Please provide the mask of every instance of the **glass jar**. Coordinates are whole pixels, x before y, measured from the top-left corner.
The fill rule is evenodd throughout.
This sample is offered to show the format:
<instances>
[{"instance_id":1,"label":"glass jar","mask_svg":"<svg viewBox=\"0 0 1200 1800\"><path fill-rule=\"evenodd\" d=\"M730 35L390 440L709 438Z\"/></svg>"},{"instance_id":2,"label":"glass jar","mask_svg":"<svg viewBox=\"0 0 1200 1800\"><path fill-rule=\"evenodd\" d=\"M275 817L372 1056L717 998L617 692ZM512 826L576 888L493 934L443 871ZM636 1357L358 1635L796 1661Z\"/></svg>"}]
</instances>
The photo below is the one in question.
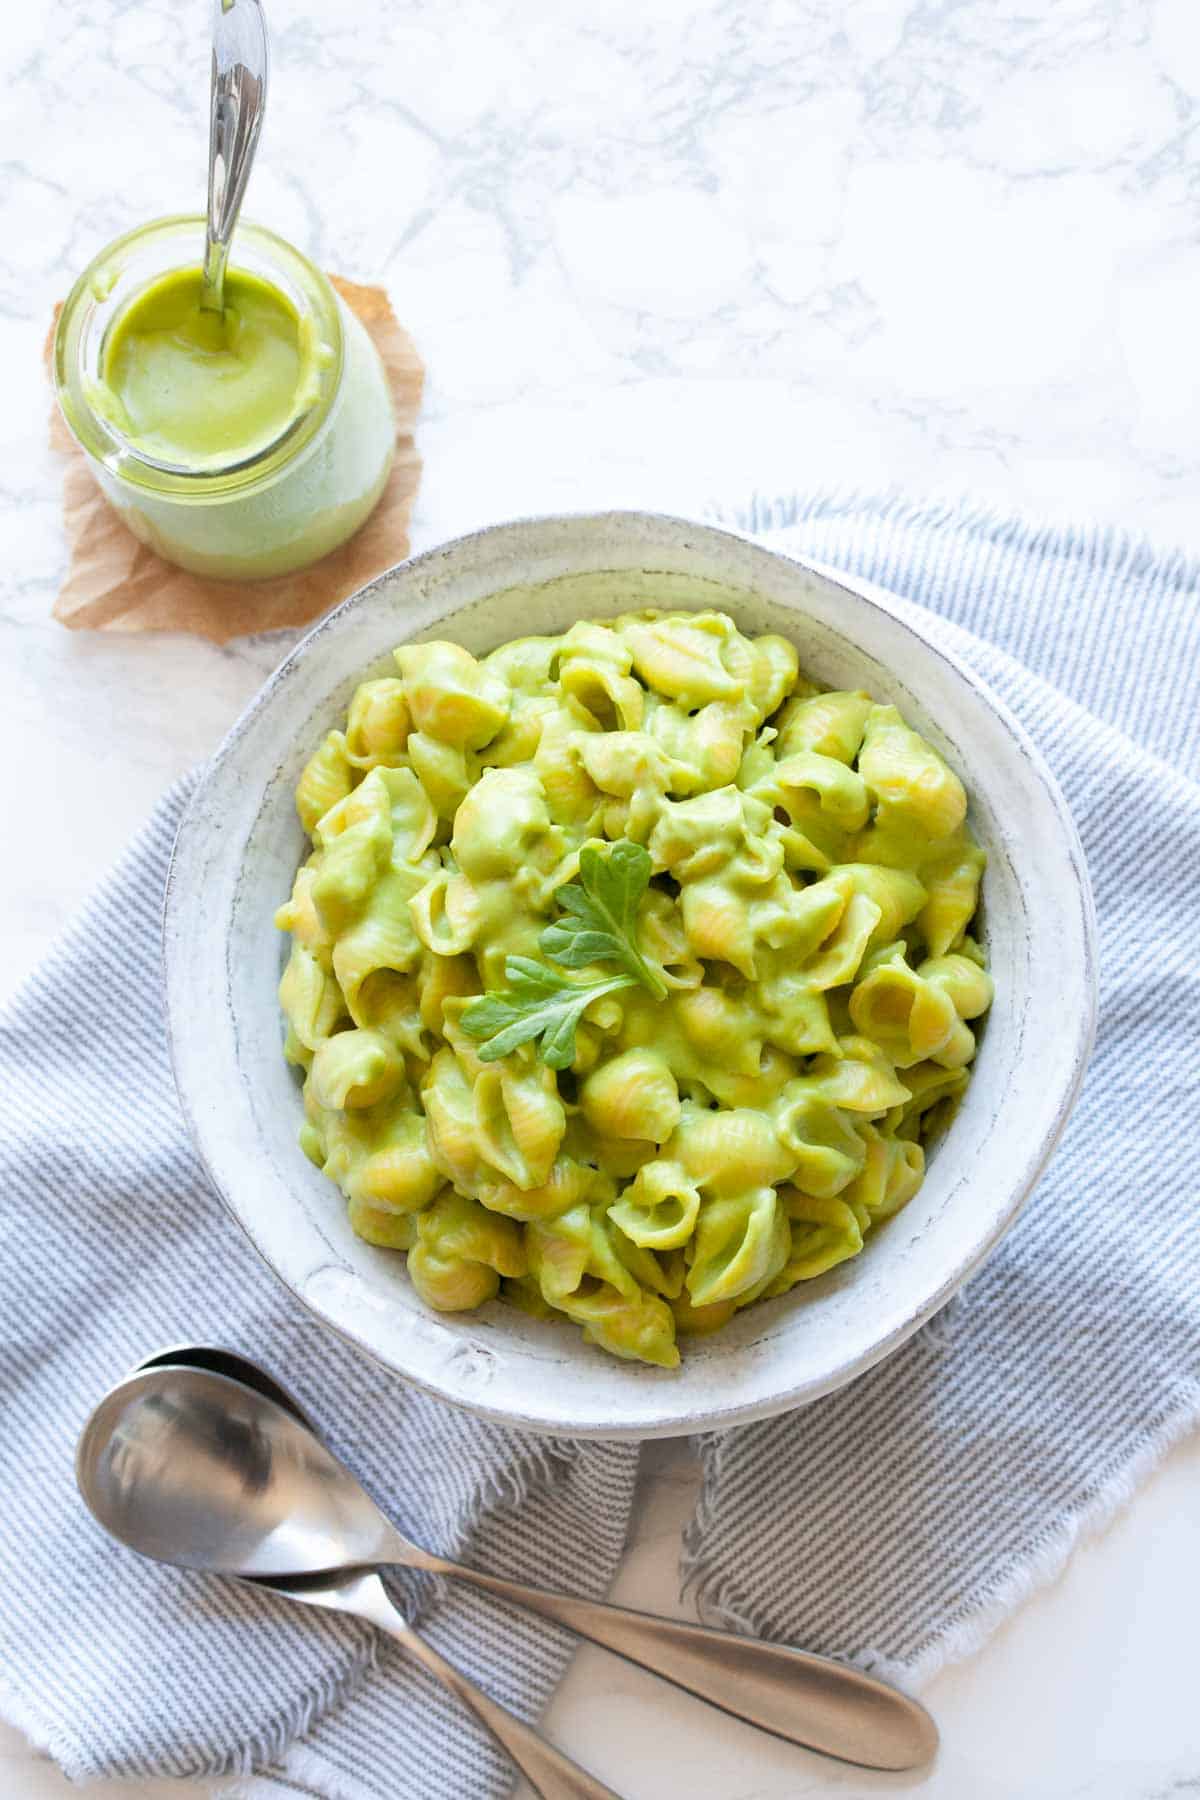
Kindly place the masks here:
<instances>
[{"instance_id":1,"label":"glass jar","mask_svg":"<svg viewBox=\"0 0 1200 1800\"><path fill-rule=\"evenodd\" d=\"M373 342L323 274L286 241L258 226L239 224L231 266L276 288L295 312L305 343L317 346L302 406L273 440L248 453L233 451L226 462L196 468L161 460L123 434L103 400L105 338L131 300L167 274L197 268L204 240L204 218L180 216L150 222L111 243L82 274L62 308L55 337L54 364L58 399L67 424L84 451L104 495L136 537L169 561L198 574L223 579L256 579L283 574L313 563L349 538L375 507L386 482L395 449L395 423L387 379Z\"/></svg>"}]
</instances>

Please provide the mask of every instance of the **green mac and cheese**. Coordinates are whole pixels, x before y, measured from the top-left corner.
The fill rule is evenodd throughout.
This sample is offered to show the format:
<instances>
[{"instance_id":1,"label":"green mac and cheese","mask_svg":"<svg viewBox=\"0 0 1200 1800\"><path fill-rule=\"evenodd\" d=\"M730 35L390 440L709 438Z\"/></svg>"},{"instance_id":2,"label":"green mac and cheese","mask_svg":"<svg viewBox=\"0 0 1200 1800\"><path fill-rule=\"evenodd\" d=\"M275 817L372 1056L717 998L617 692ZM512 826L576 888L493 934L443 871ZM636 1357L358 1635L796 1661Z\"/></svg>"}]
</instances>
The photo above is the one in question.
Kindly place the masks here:
<instances>
[{"instance_id":1,"label":"green mac and cheese","mask_svg":"<svg viewBox=\"0 0 1200 1800\"><path fill-rule=\"evenodd\" d=\"M446 641L397 649L396 674L365 682L300 777L296 806L314 847L276 921L294 940L280 989L290 1060L305 1070L303 1149L345 1194L354 1231L373 1244L407 1251L411 1281L432 1308L460 1311L498 1295L533 1313L563 1312L606 1351L673 1368L679 1334L711 1332L756 1298L777 1296L860 1252L867 1233L905 1204L922 1181L925 1143L962 1095L992 985L971 928L985 858L965 825L966 797L958 777L896 711L860 692L823 692L799 674L795 648L780 637L745 638L724 613L644 613L509 643L480 660Z\"/></svg>"}]
</instances>

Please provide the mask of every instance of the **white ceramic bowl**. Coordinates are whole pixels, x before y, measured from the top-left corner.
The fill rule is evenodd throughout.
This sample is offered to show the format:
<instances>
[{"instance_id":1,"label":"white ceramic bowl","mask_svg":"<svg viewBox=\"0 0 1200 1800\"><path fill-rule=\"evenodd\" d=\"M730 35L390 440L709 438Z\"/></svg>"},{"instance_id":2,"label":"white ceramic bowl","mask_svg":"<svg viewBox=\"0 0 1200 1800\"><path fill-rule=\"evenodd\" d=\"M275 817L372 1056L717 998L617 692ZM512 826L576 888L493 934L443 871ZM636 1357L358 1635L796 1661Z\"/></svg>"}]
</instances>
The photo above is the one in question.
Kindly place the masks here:
<instances>
[{"instance_id":1,"label":"white ceramic bowl","mask_svg":"<svg viewBox=\"0 0 1200 1800\"><path fill-rule=\"evenodd\" d=\"M168 889L165 926L170 1020L176 1077L188 1123L218 1191L272 1269L316 1315L381 1363L429 1391L505 1423L570 1434L639 1438L721 1428L798 1406L842 1385L890 1353L942 1306L1008 1230L1059 1137L1081 1081L1094 1032L1093 913L1083 854L1059 790L1022 730L973 675L896 617L884 594L784 557L728 531L646 513L523 520L477 532L398 566L359 591L308 634L268 681L215 755L180 827ZM973 826L989 855L983 917L997 992L966 1098L915 1199L852 1261L780 1299L745 1310L720 1334L688 1343L677 1373L619 1361L585 1344L567 1322L535 1321L497 1302L472 1315L437 1315L416 1299L399 1256L364 1244L350 1232L341 1193L309 1164L296 1143L302 1107L295 1075L283 1062L276 987L286 946L271 917L288 892L305 843L292 805L296 776L324 732L339 722L358 681L391 669L390 650L404 639L449 636L479 653L520 634L560 632L575 620L651 604L726 608L746 632L779 631L796 641L804 668L831 686L864 686L932 737L969 787Z\"/></svg>"}]
</instances>

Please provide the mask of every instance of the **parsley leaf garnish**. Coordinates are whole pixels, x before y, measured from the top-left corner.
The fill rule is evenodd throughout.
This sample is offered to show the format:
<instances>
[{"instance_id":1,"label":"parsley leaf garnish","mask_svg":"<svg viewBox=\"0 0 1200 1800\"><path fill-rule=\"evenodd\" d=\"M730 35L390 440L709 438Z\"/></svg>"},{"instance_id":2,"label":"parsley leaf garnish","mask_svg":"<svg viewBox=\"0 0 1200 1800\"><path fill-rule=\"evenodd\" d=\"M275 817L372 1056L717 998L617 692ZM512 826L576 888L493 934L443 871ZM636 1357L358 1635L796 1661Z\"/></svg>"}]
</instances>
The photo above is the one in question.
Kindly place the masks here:
<instances>
[{"instance_id":1,"label":"parsley leaf garnish","mask_svg":"<svg viewBox=\"0 0 1200 1800\"><path fill-rule=\"evenodd\" d=\"M506 988L474 998L462 1009L461 1024L470 1036L483 1040L479 1053L481 1061L498 1060L523 1043L539 1038L538 1055L549 1068L566 1068L575 1058L575 1030L586 1008L597 998L640 984L660 999L668 990L660 972L646 962L636 945L637 911L651 876L651 858L643 846L621 839L605 850L590 844L580 852L579 881L565 886L555 895L565 914L544 929L539 940L542 951L566 968L579 968L602 962L617 963L620 973L585 982L573 981L547 965L523 956L509 956L505 963Z\"/></svg>"},{"instance_id":2,"label":"parsley leaf garnish","mask_svg":"<svg viewBox=\"0 0 1200 1800\"><path fill-rule=\"evenodd\" d=\"M579 881L560 888L555 896L566 915L550 924L540 935L542 951L564 966L573 968L603 961L615 962L659 999L668 992L660 972L649 966L636 947L637 911L650 879L652 865L650 855L641 845L620 839L605 852L595 845L586 845L580 853Z\"/></svg>"},{"instance_id":3,"label":"parsley leaf garnish","mask_svg":"<svg viewBox=\"0 0 1200 1800\"><path fill-rule=\"evenodd\" d=\"M636 984L628 973L581 983L570 980L544 964L525 957L509 956L504 964L508 988L472 999L463 1010L461 1024L470 1035L484 1040L478 1053L482 1061L497 1060L527 1041L539 1038L538 1056L547 1066L557 1069L569 1066L575 1055L575 1030L586 1008L595 999Z\"/></svg>"}]
</instances>

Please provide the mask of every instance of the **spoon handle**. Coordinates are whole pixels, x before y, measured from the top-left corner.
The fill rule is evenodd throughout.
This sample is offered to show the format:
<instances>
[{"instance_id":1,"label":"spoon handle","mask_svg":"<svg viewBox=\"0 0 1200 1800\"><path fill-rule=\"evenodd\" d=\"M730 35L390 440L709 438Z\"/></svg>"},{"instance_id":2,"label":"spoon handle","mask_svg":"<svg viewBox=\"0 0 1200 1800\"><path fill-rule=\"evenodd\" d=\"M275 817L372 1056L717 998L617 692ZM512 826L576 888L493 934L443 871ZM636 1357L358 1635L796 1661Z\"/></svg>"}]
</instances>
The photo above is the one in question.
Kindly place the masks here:
<instances>
[{"instance_id":1,"label":"spoon handle","mask_svg":"<svg viewBox=\"0 0 1200 1800\"><path fill-rule=\"evenodd\" d=\"M256 150L265 107L268 67L266 27L260 0L213 0L213 34L207 212L201 308L220 313L223 309L223 285L230 244Z\"/></svg>"},{"instance_id":2,"label":"spoon handle","mask_svg":"<svg viewBox=\"0 0 1200 1800\"><path fill-rule=\"evenodd\" d=\"M537 1731L495 1701L416 1633L393 1605L378 1575L370 1574L342 1583L341 1610L352 1611L386 1633L475 1713L544 1800L621 1800L620 1796L555 1747Z\"/></svg>"},{"instance_id":3,"label":"spoon handle","mask_svg":"<svg viewBox=\"0 0 1200 1800\"><path fill-rule=\"evenodd\" d=\"M790 1647L634 1610L532 1587L431 1556L424 1566L458 1577L575 1632L743 1720L790 1741L862 1766L897 1770L920 1766L932 1758L938 1742L937 1728L927 1711L914 1699L848 1665Z\"/></svg>"}]
</instances>

